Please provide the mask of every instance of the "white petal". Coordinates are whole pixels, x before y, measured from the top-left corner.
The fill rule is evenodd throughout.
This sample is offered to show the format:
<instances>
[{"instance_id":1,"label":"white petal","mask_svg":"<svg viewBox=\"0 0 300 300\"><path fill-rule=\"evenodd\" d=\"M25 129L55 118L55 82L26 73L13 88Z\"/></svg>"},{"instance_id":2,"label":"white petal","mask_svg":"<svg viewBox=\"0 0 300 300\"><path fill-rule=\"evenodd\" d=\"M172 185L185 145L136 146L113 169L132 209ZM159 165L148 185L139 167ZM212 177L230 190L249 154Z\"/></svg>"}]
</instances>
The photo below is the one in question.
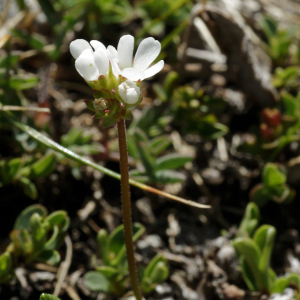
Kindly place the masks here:
<instances>
[{"instance_id":1,"label":"white petal","mask_svg":"<svg viewBox=\"0 0 300 300\"><path fill-rule=\"evenodd\" d=\"M125 35L120 38L117 49L118 55L118 59L119 65L121 69L127 68L132 66L133 53L134 45L134 37L130 35Z\"/></svg>"},{"instance_id":2,"label":"white petal","mask_svg":"<svg viewBox=\"0 0 300 300\"><path fill-rule=\"evenodd\" d=\"M85 40L81 39L79 39L72 41L70 44L70 51L73 57L76 59L79 57L84 50L88 49L92 50L92 49L89 43Z\"/></svg>"},{"instance_id":3,"label":"white petal","mask_svg":"<svg viewBox=\"0 0 300 300\"><path fill-rule=\"evenodd\" d=\"M93 53L91 49L87 49L82 52L82 54L76 59L75 63L75 67L78 72L84 79L88 81L97 80L99 76L99 72L97 67L96 66L94 59Z\"/></svg>"},{"instance_id":4,"label":"white petal","mask_svg":"<svg viewBox=\"0 0 300 300\"><path fill-rule=\"evenodd\" d=\"M115 53L117 53L116 49L112 46L108 46L107 51L108 57L110 61L112 66L112 70L115 77L118 77L121 72L120 68L117 62L117 59L114 58Z\"/></svg>"},{"instance_id":5,"label":"white petal","mask_svg":"<svg viewBox=\"0 0 300 300\"><path fill-rule=\"evenodd\" d=\"M145 71L149 66L157 57L159 54L161 50L161 46L160 42L151 37L144 39L140 44L137 50L134 60L133 67L141 71Z\"/></svg>"},{"instance_id":6,"label":"white petal","mask_svg":"<svg viewBox=\"0 0 300 300\"><path fill-rule=\"evenodd\" d=\"M119 94L122 99L122 100L126 102L127 98L126 90L120 85L118 87Z\"/></svg>"},{"instance_id":7,"label":"white petal","mask_svg":"<svg viewBox=\"0 0 300 300\"><path fill-rule=\"evenodd\" d=\"M162 60L160 61L151 67L149 68L145 71L144 70L145 78L148 78L156 74L161 71L164 65L164 61Z\"/></svg>"},{"instance_id":8,"label":"white petal","mask_svg":"<svg viewBox=\"0 0 300 300\"><path fill-rule=\"evenodd\" d=\"M96 40L92 40L91 42L90 40L90 43L94 49L95 51L100 48L104 50L106 50L106 48L103 43L100 42Z\"/></svg>"},{"instance_id":9,"label":"white petal","mask_svg":"<svg viewBox=\"0 0 300 300\"><path fill-rule=\"evenodd\" d=\"M102 47L99 47L94 53L94 57L95 63L99 71L100 75L105 75L109 68L109 61L106 48L104 46L104 50Z\"/></svg>"},{"instance_id":10,"label":"white petal","mask_svg":"<svg viewBox=\"0 0 300 300\"><path fill-rule=\"evenodd\" d=\"M139 94L137 94L136 90L132 88L131 88L127 90L127 96L126 103L131 104L132 104L136 103L139 99Z\"/></svg>"},{"instance_id":11,"label":"white petal","mask_svg":"<svg viewBox=\"0 0 300 300\"><path fill-rule=\"evenodd\" d=\"M133 68L127 68L123 70L122 71L121 75L126 78L132 81L144 80L145 76L144 72L137 70Z\"/></svg>"},{"instance_id":12,"label":"white petal","mask_svg":"<svg viewBox=\"0 0 300 300\"><path fill-rule=\"evenodd\" d=\"M107 49L110 53L114 59L118 59L118 53L115 47L111 46L108 46Z\"/></svg>"}]
</instances>

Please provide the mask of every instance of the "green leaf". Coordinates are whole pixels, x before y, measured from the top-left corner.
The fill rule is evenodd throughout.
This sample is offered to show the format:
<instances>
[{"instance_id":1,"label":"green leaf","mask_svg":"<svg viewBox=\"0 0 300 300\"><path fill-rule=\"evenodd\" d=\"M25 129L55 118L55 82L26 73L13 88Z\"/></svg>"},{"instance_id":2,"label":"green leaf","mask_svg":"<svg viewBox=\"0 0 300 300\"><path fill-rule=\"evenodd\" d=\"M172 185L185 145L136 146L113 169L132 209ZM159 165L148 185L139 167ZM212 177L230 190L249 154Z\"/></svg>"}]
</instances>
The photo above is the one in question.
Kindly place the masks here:
<instances>
[{"instance_id":1,"label":"green leaf","mask_svg":"<svg viewBox=\"0 0 300 300\"><path fill-rule=\"evenodd\" d=\"M255 278L252 273L251 269L247 263L244 257L241 257L241 270L242 276L246 284L251 291L257 291L256 282Z\"/></svg>"},{"instance_id":2,"label":"green leaf","mask_svg":"<svg viewBox=\"0 0 300 300\"><path fill-rule=\"evenodd\" d=\"M281 94L281 98L284 104L285 110L285 115L287 115L293 117L297 117L297 115L299 112L299 107L300 103L298 103L296 99L290 94L286 92L282 92Z\"/></svg>"},{"instance_id":3,"label":"green leaf","mask_svg":"<svg viewBox=\"0 0 300 300\"><path fill-rule=\"evenodd\" d=\"M171 170L161 170L156 172L155 173L155 181L158 183L164 184L181 182L185 180L186 180L186 176L184 174Z\"/></svg>"},{"instance_id":4,"label":"green leaf","mask_svg":"<svg viewBox=\"0 0 300 300\"><path fill-rule=\"evenodd\" d=\"M39 255L35 257L35 260L51 265L55 265L59 263L60 261L60 255L58 251L56 250L44 250L38 254Z\"/></svg>"},{"instance_id":5,"label":"green leaf","mask_svg":"<svg viewBox=\"0 0 300 300\"><path fill-rule=\"evenodd\" d=\"M150 177L148 176L136 169L132 169L134 170L130 170L129 173L130 177L133 178L138 181L143 183L150 182L151 182Z\"/></svg>"},{"instance_id":6,"label":"green leaf","mask_svg":"<svg viewBox=\"0 0 300 300\"><path fill-rule=\"evenodd\" d=\"M258 291L268 290L268 278L262 272L259 268L260 259L261 255L261 252L258 246L252 239L248 238L238 238L233 241L233 245L237 251L245 260L246 265L249 267L248 273L251 272L251 277L248 278L252 277L254 281L255 287Z\"/></svg>"},{"instance_id":7,"label":"green leaf","mask_svg":"<svg viewBox=\"0 0 300 300\"><path fill-rule=\"evenodd\" d=\"M112 292L113 289L110 281L102 273L95 271L89 271L91 272L87 272L84 277L84 283L87 288L92 291L97 292L102 292L107 293Z\"/></svg>"},{"instance_id":8,"label":"green leaf","mask_svg":"<svg viewBox=\"0 0 300 300\"><path fill-rule=\"evenodd\" d=\"M0 255L0 283L5 283L11 280L11 279L13 275L13 267L11 254L8 252L4 252L4 253Z\"/></svg>"},{"instance_id":9,"label":"green leaf","mask_svg":"<svg viewBox=\"0 0 300 300\"><path fill-rule=\"evenodd\" d=\"M98 266L97 265L96 270L102 274L108 279L109 279L109 280L118 276L119 272L119 270L113 267L107 266Z\"/></svg>"},{"instance_id":10,"label":"green leaf","mask_svg":"<svg viewBox=\"0 0 300 300\"><path fill-rule=\"evenodd\" d=\"M167 266L167 262L165 258L159 254L157 256L152 259L146 268L144 272L141 284L142 288L145 293L148 293L154 290L155 286L160 283L166 280L169 275L168 267Z\"/></svg>"},{"instance_id":11,"label":"green leaf","mask_svg":"<svg viewBox=\"0 0 300 300\"><path fill-rule=\"evenodd\" d=\"M255 203L251 202L247 205L243 219L239 227L237 237L251 237L254 232L254 231L258 225L260 217L260 212L258 207Z\"/></svg>"},{"instance_id":12,"label":"green leaf","mask_svg":"<svg viewBox=\"0 0 300 300\"><path fill-rule=\"evenodd\" d=\"M57 225L54 225L52 235L48 241L45 244L44 248L48 250L53 250L58 248L61 244L64 236L64 232L62 233Z\"/></svg>"},{"instance_id":13,"label":"green leaf","mask_svg":"<svg viewBox=\"0 0 300 300\"><path fill-rule=\"evenodd\" d=\"M31 75L32 76L17 75L13 75L9 77L9 86L11 89L18 90L24 90L33 88L37 86L39 81L38 77Z\"/></svg>"},{"instance_id":14,"label":"green leaf","mask_svg":"<svg viewBox=\"0 0 300 300\"><path fill-rule=\"evenodd\" d=\"M149 142L153 154L156 156L158 155L169 147L172 143L172 142L169 136L167 135L161 135L151 140L150 143Z\"/></svg>"},{"instance_id":15,"label":"green leaf","mask_svg":"<svg viewBox=\"0 0 300 300\"><path fill-rule=\"evenodd\" d=\"M47 221L52 228L56 225L61 229L63 229L64 231L68 228L63 228L65 227L66 219L68 219L68 216L66 211L60 210L52 213L44 219L46 223Z\"/></svg>"},{"instance_id":16,"label":"green leaf","mask_svg":"<svg viewBox=\"0 0 300 300\"><path fill-rule=\"evenodd\" d=\"M5 173L1 176L6 180L3 181L10 182L11 182L15 180L17 175L18 175L18 172L23 165L24 163L22 159L20 158L15 158L5 163L4 161L5 166L2 167L4 172Z\"/></svg>"},{"instance_id":17,"label":"green leaf","mask_svg":"<svg viewBox=\"0 0 300 300\"><path fill-rule=\"evenodd\" d=\"M68 147L78 143L78 141L82 135L83 134L82 130L75 128L71 128L68 133L62 136L61 138L61 142L64 147Z\"/></svg>"},{"instance_id":18,"label":"green leaf","mask_svg":"<svg viewBox=\"0 0 300 300\"><path fill-rule=\"evenodd\" d=\"M176 153L171 153L173 154L168 154L157 159L156 162L155 170L157 171L161 170L170 169L168 170L177 169L182 167L186 164L185 163L189 162L193 160L193 157L188 156L184 156L180 154Z\"/></svg>"},{"instance_id":19,"label":"green leaf","mask_svg":"<svg viewBox=\"0 0 300 300\"><path fill-rule=\"evenodd\" d=\"M0 59L0 68L7 69L9 69L13 67L17 64L18 60L19 60L20 54L16 54L11 52L7 54L9 55L2 55Z\"/></svg>"},{"instance_id":20,"label":"green leaf","mask_svg":"<svg viewBox=\"0 0 300 300\"><path fill-rule=\"evenodd\" d=\"M107 242L106 253L106 257L109 262L111 266L116 266L120 264L124 260L126 253L125 241L124 234L124 226L120 224L109 236ZM145 231L145 227L142 225L138 223L134 223L133 226L133 234L132 238L133 242L137 241L142 235Z\"/></svg>"},{"instance_id":21,"label":"green leaf","mask_svg":"<svg viewBox=\"0 0 300 300\"><path fill-rule=\"evenodd\" d=\"M268 188L262 184L259 184L253 188L250 192L250 197L251 201L255 203L259 206L263 206L264 205L269 201L272 196Z\"/></svg>"},{"instance_id":22,"label":"green leaf","mask_svg":"<svg viewBox=\"0 0 300 300\"><path fill-rule=\"evenodd\" d=\"M40 299L38 300L60 300L60 299L54 296L49 294L45 294L43 293L40 297Z\"/></svg>"},{"instance_id":23,"label":"green leaf","mask_svg":"<svg viewBox=\"0 0 300 300\"><path fill-rule=\"evenodd\" d=\"M106 230L104 229L100 229L97 234L97 242L100 254L100 256L106 265L107 264L110 263L107 261L106 254L107 242L108 234Z\"/></svg>"},{"instance_id":24,"label":"green leaf","mask_svg":"<svg viewBox=\"0 0 300 300\"><path fill-rule=\"evenodd\" d=\"M129 155L133 157L134 159L138 159L139 157L139 152L137 147L136 144L134 137L130 135L128 135L127 138L127 143L128 151Z\"/></svg>"},{"instance_id":25,"label":"green leaf","mask_svg":"<svg viewBox=\"0 0 300 300\"><path fill-rule=\"evenodd\" d=\"M154 168L155 164L155 157L152 155L151 150L151 149L147 143L145 142L139 141L141 142L137 142L137 148L139 152L139 156L146 171L146 176L147 174L150 178L153 177Z\"/></svg>"},{"instance_id":26,"label":"green leaf","mask_svg":"<svg viewBox=\"0 0 300 300\"><path fill-rule=\"evenodd\" d=\"M30 224L31 236L34 248L37 249L42 249L46 241L47 233L47 231L45 227L43 226L40 215L38 213L34 213L31 217L30 220Z\"/></svg>"},{"instance_id":27,"label":"green leaf","mask_svg":"<svg viewBox=\"0 0 300 300\"><path fill-rule=\"evenodd\" d=\"M45 218L47 215L47 209L43 206L39 204L34 204L36 205L32 205L23 210L17 218L14 225L14 229L19 230L29 229L30 225L30 218L36 213L43 218Z\"/></svg>"},{"instance_id":28,"label":"green leaf","mask_svg":"<svg viewBox=\"0 0 300 300\"><path fill-rule=\"evenodd\" d=\"M284 184L286 181L286 176L278 167L278 166L272 163L267 163L264 168L263 171L262 175L264 184L268 187L275 187L279 185Z\"/></svg>"},{"instance_id":29,"label":"green leaf","mask_svg":"<svg viewBox=\"0 0 300 300\"><path fill-rule=\"evenodd\" d=\"M270 260L273 249L276 233L276 229L272 226L268 225L264 225L257 229L257 230L254 235L253 239L254 241L258 246L260 248L261 254L259 265L260 270L266 273L267 275L267 272L270 267Z\"/></svg>"},{"instance_id":30,"label":"green leaf","mask_svg":"<svg viewBox=\"0 0 300 300\"><path fill-rule=\"evenodd\" d=\"M176 81L178 80L179 76L179 74L177 72L173 71L170 72L169 71L164 81L164 89L168 99L173 95L174 90L176 86Z\"/></svg>"},{"instance_id":31,"label":"green leaf","mask_svg":"<svg viewBox=\"0 0 300 300\"><path fill-rule=\"evenodd\" d=\"M25 194L32 199L37 199L38 195L38 191L37 191L36 187L33 182L32 182L26 177L21 177L20 179L19 177L19 182L22 187Z\"/></svg>"},{"instance_id":32,"label":"green leaf","mask_svg":"<svg viewBox=\"0 0 300 300\"><path fill-rule=\"evenodd\" d=\"M140 128L136 128L134 134L134 136L137 142L143 142L148 143L149 140L145 132L141 129Z\"/></svg>"},{"instance_id":33,"label":"green leaf","mask_svg":"<svg viewBox=\"0 0 300 300\"><path fill-rule=\"evenodd\" d=\"M36 162L31 166L31 171L30 176L32 179L36 179L50 175L54 170L56 165L56 158L54 153L50 153L50 154L44 156Z\"/></svg>"}]
</instances>

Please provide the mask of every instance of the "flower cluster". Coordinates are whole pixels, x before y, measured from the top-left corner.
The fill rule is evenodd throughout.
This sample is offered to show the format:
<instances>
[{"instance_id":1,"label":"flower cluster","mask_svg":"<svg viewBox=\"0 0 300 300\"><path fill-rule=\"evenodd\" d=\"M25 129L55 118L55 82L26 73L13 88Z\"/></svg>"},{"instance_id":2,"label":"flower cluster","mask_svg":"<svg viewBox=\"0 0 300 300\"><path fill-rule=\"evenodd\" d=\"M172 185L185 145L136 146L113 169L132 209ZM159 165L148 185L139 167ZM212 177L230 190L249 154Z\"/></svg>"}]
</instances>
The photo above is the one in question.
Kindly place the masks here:
<instances>
[{"instance_id":1,"label":"flower cluster","mask_svg":"<svg viewBox=\"0 0 300 300\"><path fill-rule=\"evenodd\" d=\"M141 100L141 81L158 73L164 67L164 61L162 60L150 67L149 67L158 56L161 50L161 46L160 42L151 37L145 39L141 42L133 60L134 41L134 37L130 35L121 36L117 48L111 46L105 47L101 42L93 40L89 44L86 40L78 39L70 43L70 51L75 60L75 67L78 72L85 80L94 91L94 100L87 101L88 107L97 113L93 117L103 119L102 126L110 126L116 123L120 118L131 119L132 115L129 108L138 104Z\"/></svg>"}]
</instances>

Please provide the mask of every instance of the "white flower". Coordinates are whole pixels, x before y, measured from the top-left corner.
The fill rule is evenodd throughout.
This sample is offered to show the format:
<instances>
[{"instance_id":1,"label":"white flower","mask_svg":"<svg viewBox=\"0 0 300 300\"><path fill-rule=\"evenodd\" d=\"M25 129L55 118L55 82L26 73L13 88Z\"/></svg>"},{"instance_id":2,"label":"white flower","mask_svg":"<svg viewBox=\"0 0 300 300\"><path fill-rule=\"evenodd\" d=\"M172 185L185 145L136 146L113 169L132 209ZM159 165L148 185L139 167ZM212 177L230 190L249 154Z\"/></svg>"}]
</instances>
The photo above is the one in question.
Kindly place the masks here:
<instances>
[{"instance_id":1,"label":"white flower","mask_svg":"<svg viewBox=\"0 0 300 300\"><path fill-rule=\"evenodd\" d=\"M117 50L112 46L108 46L108 56L110 61L111 61L113 72L115 76L121 75L126 78L133 81L143 80L156 74L162 69L164 65L164 61L162 60L157 63L149 68L150 64L156 59L159 54L161 50L161 46L160 42L151 37L145 39L141 42L133 60L134 37L130 35L126 35L121 37L118 44Z\"/></svg>"},{"instance_id":2,"label":"white flower","mask_svg":"<svg viewBox=\"0 0 300 300\"><path fill-rule=\"evenodd\" d=\"M97 80L100 75L105 75L109 68L109 61L106 48L101 42L93 40L90 44L86 41L82 39L78 39L70 43L70 51L72 55L76 60L75 63L75 67L78 72L85 80L90 81Z\"/></svg>"},{"instance_id":3,"label":"white flower","mask_svg":"<svg viewBox=\"0 0 300 300\"><path fill-rule=\"evenodd\" d=\"M127 81L122 82L118 87L119 94L124 102L127 104L134 104L138 102L139 100L140 93L140 89L136 84L135 82L129 80L125 80Z\"/></svg>"}]
</instances>

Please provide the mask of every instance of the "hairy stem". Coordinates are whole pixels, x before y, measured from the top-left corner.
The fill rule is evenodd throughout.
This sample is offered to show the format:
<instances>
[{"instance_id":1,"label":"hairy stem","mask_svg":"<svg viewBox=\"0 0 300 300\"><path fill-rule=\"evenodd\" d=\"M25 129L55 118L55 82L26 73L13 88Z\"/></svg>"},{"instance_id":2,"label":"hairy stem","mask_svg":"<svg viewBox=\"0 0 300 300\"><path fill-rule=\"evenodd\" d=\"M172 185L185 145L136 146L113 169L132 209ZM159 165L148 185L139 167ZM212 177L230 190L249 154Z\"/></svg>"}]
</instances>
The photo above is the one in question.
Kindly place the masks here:
<instances>
[{"instance_id":1,"label":"hairy stem","mask_svg":"<svg viewBox=\"0 0 300 300\"><path fill-rule=\"evenodd\" d=\"M132 237L131 205L130 189L129 180L128 158L126 136L126 129L125 120L121 119L117 124L118 132L118 136L120 156L120 168L121 180L122 206L124 229L125 241L129 271L131 281L131 285L135 296L137 300L141 300L143 299L140 288L137 275L134 256L134 247Z\"/></svg>"}]
</instances>

